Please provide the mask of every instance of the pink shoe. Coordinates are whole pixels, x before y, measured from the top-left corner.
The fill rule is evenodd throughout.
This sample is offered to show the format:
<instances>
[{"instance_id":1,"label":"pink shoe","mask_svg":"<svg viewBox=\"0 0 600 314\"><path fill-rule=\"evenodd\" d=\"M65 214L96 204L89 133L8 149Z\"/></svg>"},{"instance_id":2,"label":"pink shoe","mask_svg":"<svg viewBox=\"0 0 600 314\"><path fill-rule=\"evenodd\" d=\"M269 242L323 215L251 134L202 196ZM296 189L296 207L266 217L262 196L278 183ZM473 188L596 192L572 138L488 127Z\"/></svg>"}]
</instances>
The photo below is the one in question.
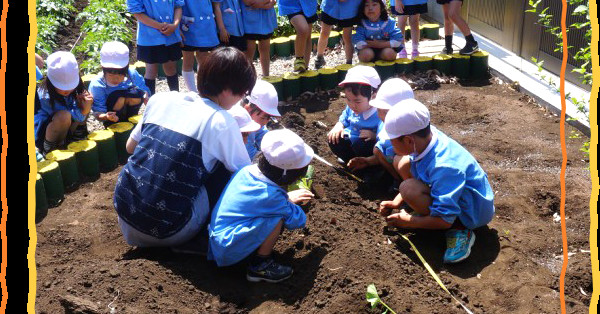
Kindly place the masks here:
<instances>
[{"instance_id":1,"label":"pink shoe","mask_svg":"<svg viewBox=\"0 0 600 314\"><path fill-rule=\"evenodd\" d=\"M407 52L405 48L404 48L398 53L397 57L400 58L407 58Z\"/></svg>"},{"instance_id":2,"label":"pink shoe","mask_svg":"<svg viewBox=\"0 0 600 314\"><path fill-rule=\"evenodd\" d=\"M412 52L411 54L412 58L418 57L420 54L419 50L417 49L419 48L413 48Z\"/></svg>"}]
</instances>

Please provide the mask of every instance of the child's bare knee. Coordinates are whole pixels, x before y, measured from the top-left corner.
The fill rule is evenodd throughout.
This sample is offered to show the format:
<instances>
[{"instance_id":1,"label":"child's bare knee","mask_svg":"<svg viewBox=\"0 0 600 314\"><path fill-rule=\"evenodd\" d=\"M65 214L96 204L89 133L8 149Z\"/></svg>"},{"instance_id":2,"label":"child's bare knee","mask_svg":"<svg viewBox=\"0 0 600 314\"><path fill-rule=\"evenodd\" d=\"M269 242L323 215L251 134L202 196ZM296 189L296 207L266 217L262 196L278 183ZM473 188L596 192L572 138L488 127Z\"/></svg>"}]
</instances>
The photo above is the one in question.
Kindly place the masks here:
<instances>
[{"instance_id":1,"label":"child's bare knee","mask_svg":"<svg viewBox=\"0 0 600 314\"><path fill-rule=\"evenodd\" d=\"M358 54L359 60L362 62L367 62L371 61L374 57L374 53L372 49L368 48L363 48L365 49L361 49Z\"/></svg>"},{"instance_id":2,"label":"child's bare knee","mask_svg":"<svg viewBox=\"0 0 600 314\"><path fill-rule=\"evenodd\" d=\"M414 178L405 179L400 185L399 191L403 198L408 201L417 199L423 195L424 191L423 187L423 183Z\"/></svg>"},{"instance_id":3,"label":"child's bare knee","mask_svg":"<svg viewBox=\"0 0 600 314\"><path fill-rule=\"evenodd\" d=\"M63 110L61 110L57 112L53 115L52 122L62 125L70 125L71 123L71 115L69 111Z\"/></svg>"}]
</instances>

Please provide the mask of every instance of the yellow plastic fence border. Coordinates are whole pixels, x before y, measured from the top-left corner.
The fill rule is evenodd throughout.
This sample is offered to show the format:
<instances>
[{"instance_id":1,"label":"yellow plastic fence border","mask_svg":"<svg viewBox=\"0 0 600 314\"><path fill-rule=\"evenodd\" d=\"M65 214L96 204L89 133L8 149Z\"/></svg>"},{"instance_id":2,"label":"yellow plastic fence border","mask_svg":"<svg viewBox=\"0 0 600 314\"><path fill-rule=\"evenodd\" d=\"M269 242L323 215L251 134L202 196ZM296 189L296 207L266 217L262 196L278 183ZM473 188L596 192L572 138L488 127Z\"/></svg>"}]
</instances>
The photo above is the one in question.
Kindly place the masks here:
<instances>
[{"instance_id":1,"label":"yellow plastic fence border","mask_svg":"<svg viewBox=\"0 0 600 314\"><path fill-rule=\"evenodd\" d=\"M37 244L37 232L35 222L35 185L37 174L37 164L35 151L34 124L34 99L36 83L35 78L35 65L34 61L35 47L38 31L36 13L36 0L28 0L27 4L30 30L30 35L27 48L28 56L29 83L27 99L27 143L30 169L28 187L28 216L27 221L29 232L29 244L27 256L29 273L29 289L27 307L27 313L35 313L35 305L37 286L37 272L35 260L35 251Z\"/></svg>"},{"instance_id":2,"label":"yellow plastic fence border","mask_svg":"<svg viewBox=\"0 0 600 314\"><path fill-rule=\"evenodd\" d=\"M441 288L445 291L457 302L458 302L465 311L470 314L473 314L466 306L449 291L440 279L435 272L423 257L420 253L419 251L409 238L406 235L402 234L401 235L411 246L413 250L419 258L424 266L438 284Z\"/></svg>"}]
</instances>

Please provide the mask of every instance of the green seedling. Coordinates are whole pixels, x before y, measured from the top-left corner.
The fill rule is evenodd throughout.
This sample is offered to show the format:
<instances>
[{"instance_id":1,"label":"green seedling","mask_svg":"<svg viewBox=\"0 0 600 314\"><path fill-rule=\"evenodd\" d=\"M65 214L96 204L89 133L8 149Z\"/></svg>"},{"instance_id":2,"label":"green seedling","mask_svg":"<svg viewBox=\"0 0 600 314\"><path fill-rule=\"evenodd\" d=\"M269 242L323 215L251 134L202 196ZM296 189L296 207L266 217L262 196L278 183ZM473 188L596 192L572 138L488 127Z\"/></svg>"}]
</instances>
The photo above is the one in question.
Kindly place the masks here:
<instances>
[{"instance_id":1,"label":"green seedling","mask_svg":"<svg viewBox=\"0 0 600 314\"><path fill-rule=\"evenodd\" d=\"M383 314L387 314L389 310L390 313L397 314L390 307L383 302L379 296L376 288L374 284L370 284L367 288L366 297L367 301L371 304L371 309L375 309L379 303L380 304L384 307L385 307L385 312L384 310Z\"/></svg>"},{"instance_id":2,"label":"green seedling","mask_svg":"<svg viewBox=\"0 0 600 314\"><path fill-rule=\"evenodd\" d=\"M309 165L308 168L307 172L305 176L294 183L288 186L288 191L293 191L299 189L305 189L310 191L312 186L313 181L314 169L312 165Z\"/></svg>"}]
</instances>

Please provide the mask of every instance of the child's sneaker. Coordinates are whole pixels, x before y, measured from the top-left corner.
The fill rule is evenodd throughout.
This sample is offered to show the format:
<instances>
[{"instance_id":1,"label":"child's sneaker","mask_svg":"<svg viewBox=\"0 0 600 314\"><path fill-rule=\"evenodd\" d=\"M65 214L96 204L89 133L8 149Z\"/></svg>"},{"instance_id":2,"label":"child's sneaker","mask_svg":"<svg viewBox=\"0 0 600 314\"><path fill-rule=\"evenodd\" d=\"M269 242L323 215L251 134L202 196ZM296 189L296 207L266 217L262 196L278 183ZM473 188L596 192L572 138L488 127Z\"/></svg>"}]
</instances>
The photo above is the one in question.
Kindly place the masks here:
<instances>
[{"instance_id":1,"label":"child's sneaker","mask_svg":"<svg viewBox=\"0 0 600 314\"><path fill-rule=\"evenodd\" d=\"M397 57L400 58L407 58L407 52L405 48L404 48L398 53Z\"/></svg>"},{"instance_id":2,"label":"child's sneaker","mask_svg":"<svg viewBox=\"0 0 600 314\"><path fill-rule=\"evenodd\" d=\"M476 42L467 42L465 46L458 52L462 55L470 55L479 50L478 43Z\"/></svg>"},{"instance_id":3,"label":"child's sneaker","mask_svg":"<svg viewBox=\"0 0 600 314\"><path fill-rule=\"evenodd\" d=\"M79 141L87 139L87 137L89 134L88 130L87 129L87 125L85 124L79 124L72 133L72 141Z\"/></svg>"},{"instance_id":4,"label":"child's sneaker","mask_svg":"<svg viewBox=\"0 0 600 314\"><path fill-rule=\"evenodd\" d=\"M419 50L417 49L419 48L413 48L411 54L411 56L413 59L419 56L420 54Z\"/></svg>"},{"instance_id":5,"label":"child's sneaker","mask_svg":"<svg viewBox=\"0 0 600 314\"><path fill-rule=\"evenodd\" d=\"M456 263L464 260L470 255L471 249L475 241L475 235L473 231L468 229L461 230L455 229L451 229L446 232L447 249L446 250L443 259L444 263Z\"/></svg>"},{"instance_id":6,"label":"child's sneaker","mask_svg":"<svg viewBox=\"0 0 600 314\"><path fill-rule=\"evenodd\" d=\"M317 70L325 66L326 62L324 58L324 56L317 56L315 60L315 69L317 69Z\"/></svg>"},{"instance_id":7,"label":"child's sneaker","mask_svg":"<svg viewBox=\"0 0 600 314\"><path fill-rule=\"evenodd\" d=\"M293 273L293 269L291 267L282 265L275 262L271 257L265 258L256 257L254 261L250 263L247 269L247 280L251 282L256 282L265 281L271 283L277 283L287 279L291 277Z\"/></svg>"},{"instance_id":8,"label":"child's sneaker","mask_svg":"<svg viewBox=\"0 0 600 314\"><path fill-rule=\"evenodd\" d=\"M304 58L298 57L296 57L294 64L294 72L302 73L306 71L307 70L306 65Z\"/></svg>"},{"instance_id":9,"label":"child's sneaker","mask_svg":"<svg viewBox=\"0 0 600 314\"><path fill-rule=\"evenodd\" d=\"M442 54L446 54L449 55L453 54L453 49L452 47L448 48L449 47L444 47L442 50Z\"/></svg>"}]
</instances>

